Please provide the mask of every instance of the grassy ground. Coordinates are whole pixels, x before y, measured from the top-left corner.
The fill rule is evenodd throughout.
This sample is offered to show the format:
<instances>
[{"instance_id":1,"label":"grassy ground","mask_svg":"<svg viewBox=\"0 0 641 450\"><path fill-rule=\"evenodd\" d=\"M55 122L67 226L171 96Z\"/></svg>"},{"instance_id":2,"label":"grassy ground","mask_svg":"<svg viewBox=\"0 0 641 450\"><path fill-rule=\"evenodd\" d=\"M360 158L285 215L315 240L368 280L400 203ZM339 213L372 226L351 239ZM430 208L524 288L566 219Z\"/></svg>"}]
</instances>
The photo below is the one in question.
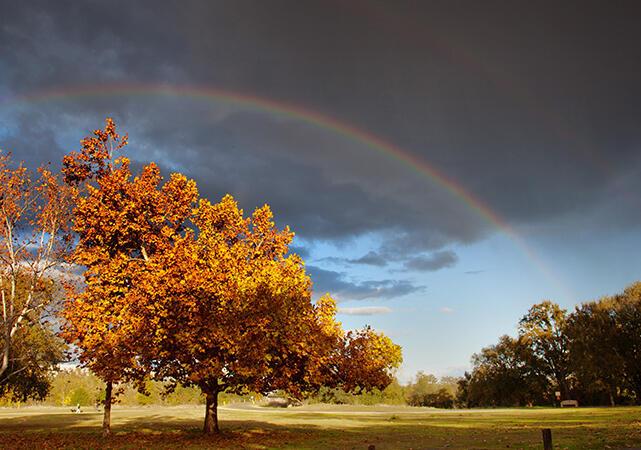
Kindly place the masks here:
<instances>
[{"instance_id":1,"label":"grassy ground","mask_svg":"<svg viewBox=\"0 0 641 450\"><path fill-rule=\"evenodd\" d=\"M317 405L284 409L242 406L220 408L222 435L206 438L200 434L203 407L143 407L135 408L115 407L112 418L114 436L104 441L100 436L101 414L90 409L78 415L71 413L69 408L42 408L0 409L0 448L278 448L301 449L366 449L373 444L378 449L477 448L489 449L508 448L542 449L541 428L552 428L555 448L582 449L641 448L641 408L626 407L614 408L548 409L446 410L382 406L364 407Z\"/></svg>"}]
</instances>

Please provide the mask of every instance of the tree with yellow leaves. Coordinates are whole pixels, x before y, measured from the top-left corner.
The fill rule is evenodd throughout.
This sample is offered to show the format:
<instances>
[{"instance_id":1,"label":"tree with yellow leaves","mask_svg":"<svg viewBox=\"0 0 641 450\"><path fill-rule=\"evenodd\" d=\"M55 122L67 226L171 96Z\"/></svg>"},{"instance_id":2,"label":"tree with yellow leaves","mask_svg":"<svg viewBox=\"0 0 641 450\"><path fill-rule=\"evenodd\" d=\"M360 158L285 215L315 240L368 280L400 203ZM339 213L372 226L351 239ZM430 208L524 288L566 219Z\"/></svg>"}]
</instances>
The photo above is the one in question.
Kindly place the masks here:
<instances>
[{"instance_id":1,"label":"tree with yellow leaves","mask_svg":"<svg viewBox=\"0 0 641 450\"><path fill-rule=\"evenodd\" d=\"M149 351L145 338L151 331L128 299L129 292L141 272L145 271L148 259L170 248L173 240L180 237L197 195L195 183L180 175L174 175L161 186L162 179L158 167L154 164L145 165L140 175L134 178L131 173L129 160L123 157L115 158L114 152L127 145L127 136L120 136L113 121L107 118L105 128L82 140L82 149L65 157L63 161L65 180L74 190L73 230L77 236L77 244L71 262L85 268L83 289L69 287L69 297L61 313L65 321L62 333L65 339L80 349L79 360L106 382L103 429L107 435L110 431L110 416L114 383L132 381L143 387L143 380L149 369L143 365L141 355Z\"/></svg>"},{"instance_id":2,"label":"tree with yellow leaves","mask_svg":"<svg viewBox=\"0 0 641 450\"><path fill-rule=\"evenodd\" d=\"M60 279L65 273L65 258L70 248L69 229L71 206L70 190L45 165L34 172L28 170L23 163L13 166L10 154L0 152L0 293L1 309L0 326L0 385L7 387L29 367L19 360L25 357L25 351L17 352L17 339L36 335L28 329L42 325L43 315L53 299L52 292L53 278Z\"/></svg>"},{"instance_id":3,"label":"tree with yellow leaves","mask_svg":"<svg viewBox=\"0 0 641 450\"><path fill-rule=\"evenodd\" d=\"M368 329L361 332L345 334L335 319L336 307L333 299L325 295L314 305L311 299L311 283L299 256L287 253L293 234L288 228L279 231L274 224L270 208L266 205L256 210L250 218L245 218L234 199L228 194L216 205L202 199L192 219L198 231L176 241L172 250L159 254L151 260L151 268L142 275L136 288L142 305L154 305L148 320L154 322L157 350L150 362L157 377L200 387L206 398L204 433L218 432L217 397L220 392L263 392L282 390L295 397L301 397L323 386L343 386L347 389L383 388L391 381L390 370L400 365L400 349L387 338Z\"/></svg>"},{"instance_id":4,"label":"tree with yellow leaves","mask_svg":"<svg viewBox=\"0 0 641 450\"><path fill-rule=\"evenodd\" d=\"M388 373L400 363L400 348L372 330L345 334L335 319L336 304L328 295L312 303L311 281L299 256L289 253L289 245L294 235L289 229L277 229L269 206L264 205L247 218L229 194L215 205L202 198L198 203L195 183L176 173L161 187L158 169L152 162L133 181L127 158L113 159L113 150L121 148L127 140L117 134L113 122L108 120L105 129L94 131L94 137L83 140L83 151L64 158L66 180L77 189L73 228L79 237L73 261L86 267L84 291L75 291L65 306L65 337L81 349L80 360L107 382L104 429L109 430L108 410L112 383L123 381L141 382L147 376L177 384L198 386L206 396L205 433L218 432L217 402L219 392L264 392L283 390L298 398L325 385L343 385L350 389L380 387L391 380ZM343 374L350 357L364 366L350 376Z\"/></svg>"},{"instance_id":5,"label":"tree with yellow leaves","mask_svg":"<svg viewBox=\"0 0 641 450\"><path fill-rule=\"evenodd\" d=\"M173 249L151 260L152 270L146 271L137 287L142 304L154 304L150 319L156 322L157 352L154 357L156 375L182 384L199 386L206 397L205 433L218 431L217 396L222 391L241 392L245 391L264 392L279 389L298 395L318 383L322 362L317 356L319 348L313 343L321 329L317 310L311 302L311 284L299 256L286 254L293 235L288 229L278 230L275 226L268 206L257 209L250 218L245 218L232 197L227 196L217 205L202 199L192 218L197 231L176 242Z\"/></svg>"},{"instance_id":6,"label":"tree with yellow leaves","mask_svg":"<svg viewBox=\"0 0 641 450\"><path fill-rule=\"evenodd\" d=\"M383 390L394 380L392 370L400 366L402 359L401 347L393 343L390 338L381 333L377 333L368 326L361 330L351 331L346 334L341 347L337 384L346 391L366 391L376 389Z\"/></svg>"}]
</instances>

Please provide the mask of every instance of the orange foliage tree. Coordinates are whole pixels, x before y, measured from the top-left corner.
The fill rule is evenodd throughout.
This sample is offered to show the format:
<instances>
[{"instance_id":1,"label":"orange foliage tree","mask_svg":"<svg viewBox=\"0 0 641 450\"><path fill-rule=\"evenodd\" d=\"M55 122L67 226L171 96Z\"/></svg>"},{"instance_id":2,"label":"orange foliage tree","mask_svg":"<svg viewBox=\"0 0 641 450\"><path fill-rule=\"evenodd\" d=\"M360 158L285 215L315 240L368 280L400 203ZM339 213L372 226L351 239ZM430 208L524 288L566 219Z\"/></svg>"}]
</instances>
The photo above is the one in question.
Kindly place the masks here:
<instances>
[{"instance_id":1,"label":"orange foliage tree","mask_svg":"<svg viewBox=\"0 0 641 450\"><path fill-rule=\"evenodd\" d=\"M198 203L195 183L175 173L163 187L156 165L147 165L140 176L132 180L127 159L112 160L112 149L121 147L126 140L118 136L110 119L105 129L94 132L94 138L84 139L82 152L65 157L65 174L69 184L85 187L77 191L74 226L79 239L73 260L85 268L85 290L73 293L65 309L65 337L82 349L80 360L105 380L108 387L116 381L140 381L147 375L176 384L199 386L206 398L204 433L218 432L217 400L219 392L267 392L281 389L298 398L324 385L343 386L347 389L382 387L391 380L390 372L400 364L400 349L385 337L370 330L346 334L335 319L336 304L328 295L312 303L311 283L300 257L288 251L294 234L287 228L280 230L275 226L270 208L266 204L247 218L229 194L215 205L202 198ZM352 357L360 367L351 377L343 373Z\"/></svg>"},{"instance_id":2,"label":"orange foliage tree","mask_svg":"<svg viewBox=\"0 0 641 450\"><path fill-rule=\"evenodd\" d=\"M53 278L59 279L64 272L64 259L70 248L69 231L71 198L69 189L47 167L40 167L36 173L31 172L21 163L16 167L12 167L10 154L0 152L0 297L2 304L1 328L0 385L5 383L27 367L17 362L14 353L14 341L22 328L37 325L41 320L46 308L52 300L51 290Z\"/></svg>"},{"instance_id":3,"label":"orange foliage tree","mask_svg":"<svg viewBox=\"0 0 641 450\"><path fill-rule=\"evenodd\" d=\"M334 300L326 294L315 305L311 299L311 282L299 257L287 251L294 234L287 228L280 230L275 226L270 208L266 204L246 219L233 198L227 194L218 205L201 200L192 220L197 229L176 242L173 249L150 260L150 270L145 271L136 288L141 305L154 305L148 320L154 323L156 342L152 347L157 349L149 363L157 377L200 387L206 398L206 410L203 431L207 433L218 432L217 397L220 392L263 392L282 390L295 397L301 397L323 386L343 386L346 390L384 388L392 380L390 371L401 363L400 349L387 338L368 329L361 332L345 334L335 318L336 308ZM350 375L344 372L356 368Z\"/></svg>"},{"instance_id":4,"label":"orange foliage tree","mask_svg":"<svg viewBox=\"0 0 641 450\"><path fill-rule=\"evenodd\" d=\"M311 302L311 284L298 255L288 255L288 246L293 236L289 229L278 230L272 220L272 214L268 206L257 209L250 218L245 218L232 197L227 195L216 205L202 199L194 214L193 221L198 230L176 243L172 251L164 253L151 261L153 269L146 271L138 286L142 304L156 305L149 320L155 320L158 352L154 356L155 375L183 384L200 386L206 398L205 433L218 431L217 408L217 393L228 391L240 393L245 391L264 392L280 389L299 396L323 382L324 349L333 349L334 327L322 328L323 320L328 321ZM315 345L325 340L325 346Z\"/></svg>"},{"instance_id":5,"label":"orange foliage tree","mask_svg":"<svg viewBox=\"0 0 641 450\"><path fill-rule=\"evenodd\" d=\"M128 294L139 273L145 270L149 258L170 248L173 240L180 236L197 195L195 183L175 174L161 186L162 179L157 166L153 164L146 165L139 176L133 179L128 158L114 158L114 152L127 145L127 137L118 135L114 122L107 118L105 129L94 131L94 136L81 140L82 150L66 156L62 162L66 182L73 187L75 200L73 230L77 236L77 245L71 259L74 263L85 268L83 289L71 288L61 315L65 318L62 336L80 349L79 360L107 383L103 425L104 433L110 433L110 416L114 382L133 381L143 390L143 381L149 370L141 362L141 355L149 350L145 345L149 330L129 301Z\"/></svg>"},{"instance_id":6,"label":"orange foliage tree","mask_svg":"<svg viewBox=\"0 0 641 450\"><path fill-rule=\"evenodd\" d=\"M381 333L377 333L368 326L363 329L348 332L344 338L340 347L338 368L335 382L346 391L366 391L376 388L381 390L388 386L393 380L393 375L390 369L398 367L402 361L402 355L400 346L394 344L390 338Z\"/></svg>"}]
</instances>

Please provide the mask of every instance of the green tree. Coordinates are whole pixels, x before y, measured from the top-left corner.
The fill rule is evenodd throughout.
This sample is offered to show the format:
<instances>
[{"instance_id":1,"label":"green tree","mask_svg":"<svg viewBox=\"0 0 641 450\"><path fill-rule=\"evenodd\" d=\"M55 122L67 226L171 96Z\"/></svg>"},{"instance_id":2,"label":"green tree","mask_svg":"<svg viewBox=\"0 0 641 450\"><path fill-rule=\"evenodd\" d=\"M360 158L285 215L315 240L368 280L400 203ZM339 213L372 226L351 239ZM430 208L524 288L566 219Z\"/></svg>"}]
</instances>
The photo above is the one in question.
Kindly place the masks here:
<instances>
[{"instance_id":1,"label":"green tree","mask_svg":"<svg viewBox=\"0 0 641 450\"><path fill-rule=\"evenodd\" d=\"M43 400L48 393L51 383L51 372L64 358L64 344L46 323L40 323L34 320L34 324L20 328L13 338L11 356L5 375L0 380L0 397L8 396L15 401L25 402L30 398L36 400Z\"/></svg>"},{"instance_id":2,"label":"green tree","mask_svg":"<svg viewBox=\"0 0 641 450\"><path fill-rule=\"evenodd\" d=\"M617 295L612 299L614 303L614 319L617 332L615 336L615 344L612 350L616 352L621 358L623 362L625 375L628 382L635 394L637 403L641 403L641 331L641 287L641 282L636 282L625 289L623 293Z\"/></svg>"},{"instance_id":3,"label":"green tree","mask_svg":"<svg viewBox=\"0 0 641 450\"><path fill-rule=\"evenodd\" d=\"M432 407L437 408L448 409L453 408L454 404L454 399L453 395L449 392L447 388L441 387L436 392L427 394L423 397L421 406Z\"/></svg>"},{"instance_id":4,"label":"green tree","mask_svg":"<svg viewBox=\"0 0 641 450\"><path fill-rule=\"evenodd\" d=\"M72 401L72 396L75 389L81 388L90 395L90 400L88 404L94 405L104 397L104 386L100 379L86 369L77 368L73 369L61 370L54 373L51 384L51 388L46 400L48 404L59 406L66 405L75 405Z\"/></svg>"},{"instance_id":5,"label":"green tree","mask_svg":"<svg viewBox=\"0 0 641 450\"><path fill-rule=\"evenodd\" d=\"M569 339L566 332L566 322L567 316L566 311L553 302L547 300L537 304L533 305L528 312L519 322L519 333L521 340L527 344L531 350L537 367L548 379L552 388L557 389L562 393L562 397L566 399L570 398L570 382L571 370L569 352Z\"/></svg>"},{"instance_id":6,"label":"green tree","mask_svg":"<svg viewBox=\"0 0 641 450\"><path fill-rule=\"evenodd\" d=\"M403 387L399 383L397 378L394 378L392 382L382 391L382 399L381 403L397 405L401 405L406 403L405 395L405 391Z\"/></svg>"},{"instance_id":7,"label":"green tree","mask_svg":"<svg viewBox=\"0 0 641 450\"><path fill-rule=\"evenodd\" d=\"M625 383L625 359L621 356L619 348L623 337L619 331L617 324L617 301L609 296L598 301L585 303L576 307L575 311L569 315L567 323L567 334L569 339L571 363L578 383L583 393L583 403L602 403L599 397L605 396L613 407Z\"/></svg>"},{"instance_id":8,"label":"green tree","mask_svg":"<svg viewBox=\"0 0 641 450\"><path fill-rule=\"evenodd\" d=\"M471 403L470 392L469 394L472 375L467 370L463 376L459 379L457 383L456 400L456 404L460 407L469 408L475 406Z\"/></svg>"},{"instance_id":9,"label":"green tree","mask_svg":"<svg viewBox=\"0 0 641 450\"><path fill-rule=\"evenodd\" d=\"M0 377L0 396L10 397L15 401L26 401L30 398L40 400L46 396L50 386L51 377L50 373L64 358L64 342L56 336L48 319L49 313L43 307L27 311L22 317L21 326L15 328L13 336L4 338L10 342L9 353L5 353L6 361L6 366ZM14 298L17 304L25 302L30 295L33 303L41 305L54 306L54 298L58 292L58 285L53 280L46 278L41 279L36 290L29 288L33 278L26 272L22 272L12 279L0 277L0 291L5 292L15 291Z\"/></svg>"},{"instance_id":10,"label":"green tree","mask_svg":"<svg viewBox=\"0 0 641 450\"><path fill-rule=\"evenodd\" d=\"M486 347L472 357L473 369L472 374L467 374L460 386L463 392L467 393L467 398L458 397L465 403L472 407L479 406L523 406L541 401L545 390L545 378L538 370L530 348L525 341L507 336L502 336L496 345Z\"/></svg>"},{"instance_id":11,"label":"green tree","mask_svg":"<svg viewBox=\"0 0 641 450\"><path fill-rule=\"evenodd\" d=\"M92 396L90 392L81 386L73 389L69 397L68 404L73 405L88 406L92 404Z\"/></svg>"},{"instance_id":12,"label":"green tree","mask_svg":"<svg viewBox=\"0 0 641 450\"><path fill-rule=\"evenodd\" d=\"M439 380L433 375L422 372L418 372L413 381L406 387L407 403L413 406L421 406L441 408L452 408L454 404L454 395L456 395L458 378L452 377L444 377Z\"/></svg>"},{"instance_id":13,"label":"green tree","mask_svg":"<svg viewBox=\"0 0 641 450\"><path fill-rule=\"evenodd\" d=\"M407 387L407 401L409 405L416 406L425 406L424 401L425 395L432 394L438 390L438 380L434 375L425 373L421 371L419 371L412 382Z\"/></svg>"}]
</instances>

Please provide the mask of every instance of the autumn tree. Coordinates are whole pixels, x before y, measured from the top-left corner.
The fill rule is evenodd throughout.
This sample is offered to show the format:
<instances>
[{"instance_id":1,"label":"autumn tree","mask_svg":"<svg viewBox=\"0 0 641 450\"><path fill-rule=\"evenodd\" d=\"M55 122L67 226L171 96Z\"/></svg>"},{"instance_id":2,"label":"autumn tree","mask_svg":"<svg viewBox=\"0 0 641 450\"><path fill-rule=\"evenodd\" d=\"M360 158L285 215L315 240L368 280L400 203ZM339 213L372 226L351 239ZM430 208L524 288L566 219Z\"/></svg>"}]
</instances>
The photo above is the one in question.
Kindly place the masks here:
<instances>
[{"instance_id":1,"label":"autumn tree","mask_svg":"<svg viewBox=\"0 0 641 450\"><path fill-rule=\"evenodd\" d=\"M137 285L142 304L154 305L149 320L155 321L157 353L151 363L157 376L185 385L197 385L206 396L206 411L203 429L205 433L218 432L217 398L220 392L263 392L281 390L299 398L326 385L344 385L348 387L385 387L391 380L388 371L400 362L400 349L387 338L368 329L362 332L345 334L335 319L336 304L326 295L315 304L311 301L311 282L299 257L288 252L293 233L287 228L280 230L275 226L270 208L265 205L246 218L232 196L225 196L220 203L214 204L202 199L192 218L197 230L176 241L172 251L165 252L150 259L151 268ZM392 352L391 365L381 352ZM346 364L353 357L353 367Z\"/></svg>"},{"instance_id":2,"label":"autumn tree","mask_svg":"<svg viewBox=\"0 0 641 450\"><path fill-rule=\"evenodd\" d=\"M347 391L366 391L374 389L384 390L394 379L393 369L398 368L402 361L401 347L393 343L391 339L382 333L378 333L369 327L363 329L348 332L341 344L339 361L336 381L340 387Z\"/></svg>"},{"instance_id":3,"label":"autumn tree","mask_svg":"<svg viewBox=\"0 0 641 450\"><path fill-rule=\"evenodd\" d=\"M288 229L278 230L273 224L270 210L266 206L255 211L251 218L245 218L231 196L226 196L219 204L201 200L193 218L197 231L177 240L172 250L150 259L152 269L145 273L138 290L142 303L155 305L149 320L156 321L158 350L154 369L157 376L200 387L206 397L205 433L218 432L217 409L218 394L223 391L242 392L248 389L258 392L280 389L296 393L313 379L309 371L315 360L307 338L317 332L315 310L310 300L311 285L298 256L286 254L293 235Z\"/></svg>"},{"instance_id":4,"label":"autumn tree","mask_svg":"<svg viewBox=\"0 0 641 450\"><path fill-rule=\"evenodd\" d=\"M362 329L345 332L335 317L337 310L336 304L329 294L325 294L315 303L316 323L319 328L318 332L309 337L309 347L314 349L317 368L312 379L310 392L320 391L320 398L324 401L342 403L344 399L367 393L373 398L377 392L394 397L397 402L404 402L402 390L393 374L402 362L401 348L382 333L377 332L367 326ZM391 385L394 391L394 383L397 391L381 393Z\"/></svg>"},{"instance_id":5,"label":"autumn tree","mask_svg":"<svg viewBox=\"0 0 641 450\"><path fill-rule=\"evenodd\" d=\"M107 120L106 126L82 142L82 150L64 158L65 180L75 189L74 230L79 239L72 261L86 268L84 290L73 290L64 310L66 339L81 349L79 360L107 382L104 428L108 432L112 385L122 381L132 381L141 386L146 376L188 386L198 386L206 396L205 433L218 431L217 406L219 392L266 392L280 388L298 398L326 384L343 384L349 387L382 387L391 381L390 371L400 363L400 348L383 335L368 330L345 334L335 319L336 305L328 295L315 304L311 300L311 282L298 255L288 253L293 232L276 228L269 206L263 206L246 219L231 195L214 205L202 198L195 207L197 192L195 183L176 173L162 186L158 169L153 163L144 167L140 176L133 178L127 158L114 158L114 152L126 145L126 137L119 137L112 120ZM339 377L351 357L364 365L350 377ZM380 352L390 352L389 358L381 357Z\"/></svg>"},{"instance_id":6,"label":"autumn tree","mask_svg":"<svg viewBox=\"0 0 641 450\"><path fill-rule=\"evenodd\" d=\"M51 354L51 359L29 359L30 351L28 342L32 342L34 350L44 326L45 316L52 301L51 291L53 279L63 277L66 269L64 259L70 247L69 233L70 201L70 191L47 167L41 167L35 173L29 170L21 163L12 167L10 154L0 153L0 296L2 303L2 315L0 319L0 342L1 350L0 373L0 386L20 385L20 392L27 395L28 379L40 378L38 372L46 370L59 360ZM22 377L23 384L15 377Z\"/></svg>"},{"instance_id":7,"label":"autumn tree","mask_svg":"<svg viewBox=\"0 0 641 450\"><path fill-rule=\"evenodd\" d=\"M142 364L142 354L150 351L146 337L153 333L130 302L128 295L140 272L147 270L148 259L168 249L184 230L184 221L190 214L197 193L195 183L180 175L174 175L163 184L158 167L153 163L145 166L139 176L133 177L128 159L114 154L127 144L127 136L120 136L113 121L108 118L104 129L94 131L93 135L81 140L82 150L66 156L63 161L65 180L74 192L73 229L77 238L77 244L72 256L72 262L84 268L84 287L70 287L69 296L62 313L65 320L62 336L80 350L79 361L107 382L103 426L104 433L110 433L110 415L114 383L132 381L142 388L149 368Z\"/></svg>"}]
</instances>

